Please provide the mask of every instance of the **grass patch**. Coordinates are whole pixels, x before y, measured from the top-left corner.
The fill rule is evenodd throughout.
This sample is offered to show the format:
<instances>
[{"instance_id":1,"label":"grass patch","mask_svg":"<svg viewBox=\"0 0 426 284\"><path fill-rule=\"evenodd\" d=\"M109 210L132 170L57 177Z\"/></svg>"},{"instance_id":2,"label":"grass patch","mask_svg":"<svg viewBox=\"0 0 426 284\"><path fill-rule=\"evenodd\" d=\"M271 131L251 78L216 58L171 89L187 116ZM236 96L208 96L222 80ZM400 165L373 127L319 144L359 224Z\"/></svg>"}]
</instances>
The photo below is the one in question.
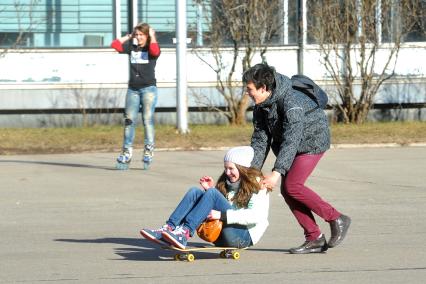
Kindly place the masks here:
<instances>
[{"instance_id":1,"label":"grass patch","mask_svg":"<svg viewBox=\"0 0 426 284\"><path fill-rule=\"evenodd\" d=\"M396 143L404 145L411 143L426 142L426 122L413 121L411 122L394 122L372 123L367 123L360 125L333 124L331 127L332 135L332 143L337 144L350 144L354 143L358 144L369 143Z\"/></svg>"},{"instance_id":2,"label":"grass patch","mask_svg":"<svg viewBox=\"0 0 426 284\"><path fill-rule=\"evenodd\" d=\"M63 153L88 152L119 152L121 147L123 132L122 126L94 126L96 127L76 128L0 128L0 155L25 154ZM248 124L245 126L239 127L223 125L193 125L189 127L190 133L182 135L177 132L175 126L156 125L156 148L198 149L202 147L225 147L249 144L252 132L252 125ZM392 143L405 144L419 142L426 142L426 122L389 122L385 123L368 123L360 125L353 125L335 124L331 125L332 139L332 144L377 143ZM143 148L143 127L138 127L136 134L134 148Z\"/></svg>"}]
</instances>

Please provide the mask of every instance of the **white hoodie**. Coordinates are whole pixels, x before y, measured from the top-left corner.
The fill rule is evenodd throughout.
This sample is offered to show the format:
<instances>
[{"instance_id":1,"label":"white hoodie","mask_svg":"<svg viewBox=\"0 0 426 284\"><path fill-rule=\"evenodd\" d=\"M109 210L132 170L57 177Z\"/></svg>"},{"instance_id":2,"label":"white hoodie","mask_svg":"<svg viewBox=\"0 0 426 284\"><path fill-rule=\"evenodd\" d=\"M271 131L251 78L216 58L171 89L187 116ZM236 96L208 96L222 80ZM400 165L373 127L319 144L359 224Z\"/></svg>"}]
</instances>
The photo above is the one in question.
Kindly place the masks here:
<instances>
[{"instance_id":1,"label":"white hoodie","mask_svg":"<svg viewBox=\"0 0 426 284\"><path fill-rule=\"evenodd\" d=\"M268 220L269 206L269 192L265 189L260 189L257 194L253 193L247 208L229 209L226 213L227 220L227 224L237 224L246 225L249 231L252 241L253 245L257 243L260 239L266 230L269 224ZM228 192L228 200L232 199L235 192Z\"/></svg>"}]
</instances>

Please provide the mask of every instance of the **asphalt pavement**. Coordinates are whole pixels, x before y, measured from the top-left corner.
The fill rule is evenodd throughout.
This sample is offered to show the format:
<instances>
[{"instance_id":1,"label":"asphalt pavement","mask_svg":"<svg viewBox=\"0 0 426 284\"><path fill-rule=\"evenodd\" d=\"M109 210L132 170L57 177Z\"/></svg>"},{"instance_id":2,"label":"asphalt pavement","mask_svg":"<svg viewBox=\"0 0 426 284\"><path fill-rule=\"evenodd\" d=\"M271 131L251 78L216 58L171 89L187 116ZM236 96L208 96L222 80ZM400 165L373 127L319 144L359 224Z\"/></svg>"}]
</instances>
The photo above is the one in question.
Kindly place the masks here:
<instances>
[{"instance_id":1,"label":"asphalt pavement","mask_svg":"<svg viewBox=\"0 0 426 284\"><path fill-rule=\"evenodd\" d=\"M223 166L222 159L225 151L157 151L151 169L147 171L142 169L141 150L136 150L133 163L128 171L114 170L115 153L101 153L0 156L0 283L253 283L424 283L426 276L426 223L424 219L426 204L426 147L380 147L374 148L332 149L326 153L307 184L339 210L353 219L347 238L341 245L322 254L290 255L288 249L303 243L303 233L276 188L271 194L270 224L264 236L256 246L242 252L239 260L219 258L217 251L195 253L195 262L174 261L174 252L164 250L140 237L139 230L144 227L153 228L161 226L188 188L195 185L202 175L220 176ZM316 218L327 238L330 234L328 224ZM272 168L273 157L269 157L264 168L265 172ZM191 239L191 244L202 244L201 240L196 237Z\"/></svg>"}]
</instances>

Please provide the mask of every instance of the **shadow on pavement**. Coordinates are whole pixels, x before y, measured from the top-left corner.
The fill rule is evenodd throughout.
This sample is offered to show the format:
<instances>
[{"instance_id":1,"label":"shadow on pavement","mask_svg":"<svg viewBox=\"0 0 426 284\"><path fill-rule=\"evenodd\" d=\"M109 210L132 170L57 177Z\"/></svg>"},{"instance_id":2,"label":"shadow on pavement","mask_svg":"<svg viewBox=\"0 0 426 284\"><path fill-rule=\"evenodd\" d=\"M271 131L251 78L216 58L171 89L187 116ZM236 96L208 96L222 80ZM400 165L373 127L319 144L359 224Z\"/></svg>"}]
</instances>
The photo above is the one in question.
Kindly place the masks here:
<instances>
[{"instance_id":1,"label":"shadow on pavement","mask_svg":"<svg viewBox=\"0 0 426 284\"><path fill-rule=\"evenodd\" d=\"M272 252L278 252L289 253L290 249L271 249L263 248L259 248L253 247L255 248L249 248L250 251L255 251Z\"/></svg>"},{"instance_id":2,"label":"shadow on pavement","mask_svg":"<svg viewBox=\"0 0 426 284\"><path fill-rule=\"evenodd\" d=\"M83 164L67 163L52 162L40 161L32 161L12 160L0 160L0 163L12 163L31 164L37 164L41 165L58 166L66 167L85 168L101 169L106 170L112 170L116 171L115 167L111 167L97 166Z\"/></svg>"},{"instance_id":3,"label":"shadow on pavement","mask_svg":"<svg viewBox=\"0 0 426 284\"><path fill-rule=\"evenodd\" d=\"M170 260L174 261L174 255L179 252L170 249L166 249L159 246L152 242L142 238L101 238L97 239L56 239L53 241L62 242L81 243L102 244L106 243L134 246L130 248L114 248L116 254L123 258L118 260L141 261L163 261ZM195 252L196 259L208 259L219 258L219 252ZM189 246L200 246L205 245L205 243L190 243Z\"/></svg>"}]
</instances>

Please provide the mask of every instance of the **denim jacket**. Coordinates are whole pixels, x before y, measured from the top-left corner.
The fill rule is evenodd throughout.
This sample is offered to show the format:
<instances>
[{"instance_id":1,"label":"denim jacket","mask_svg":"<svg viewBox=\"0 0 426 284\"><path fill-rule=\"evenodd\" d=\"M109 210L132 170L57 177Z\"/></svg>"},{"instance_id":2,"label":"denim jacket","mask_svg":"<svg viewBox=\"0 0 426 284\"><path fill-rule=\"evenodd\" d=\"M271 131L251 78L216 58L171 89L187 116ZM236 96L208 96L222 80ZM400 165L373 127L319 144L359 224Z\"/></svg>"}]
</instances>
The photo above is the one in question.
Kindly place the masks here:
<instances>
[{"instance_id":1,"label":"denim jacket","mask_svg":"<svg viewBox=\"0 0 426 284\"><path fill-rule=\"evenodd\" d=\"M276 159L273 170L285 175L290 168L296 155L301 154L317 154L325 152L330 146L330 135L327 117L323 109L319 108L313 111L316 107L316 103L306 95L292 88L291 80L284 75L277 73L275 75L276 88L268 98L263 102L254 106L253 117L254 130L251 141L251 145L255 152L254 158L251 166L261 169L271 148L276 157Z\"/></svg>"}]
</instances>

